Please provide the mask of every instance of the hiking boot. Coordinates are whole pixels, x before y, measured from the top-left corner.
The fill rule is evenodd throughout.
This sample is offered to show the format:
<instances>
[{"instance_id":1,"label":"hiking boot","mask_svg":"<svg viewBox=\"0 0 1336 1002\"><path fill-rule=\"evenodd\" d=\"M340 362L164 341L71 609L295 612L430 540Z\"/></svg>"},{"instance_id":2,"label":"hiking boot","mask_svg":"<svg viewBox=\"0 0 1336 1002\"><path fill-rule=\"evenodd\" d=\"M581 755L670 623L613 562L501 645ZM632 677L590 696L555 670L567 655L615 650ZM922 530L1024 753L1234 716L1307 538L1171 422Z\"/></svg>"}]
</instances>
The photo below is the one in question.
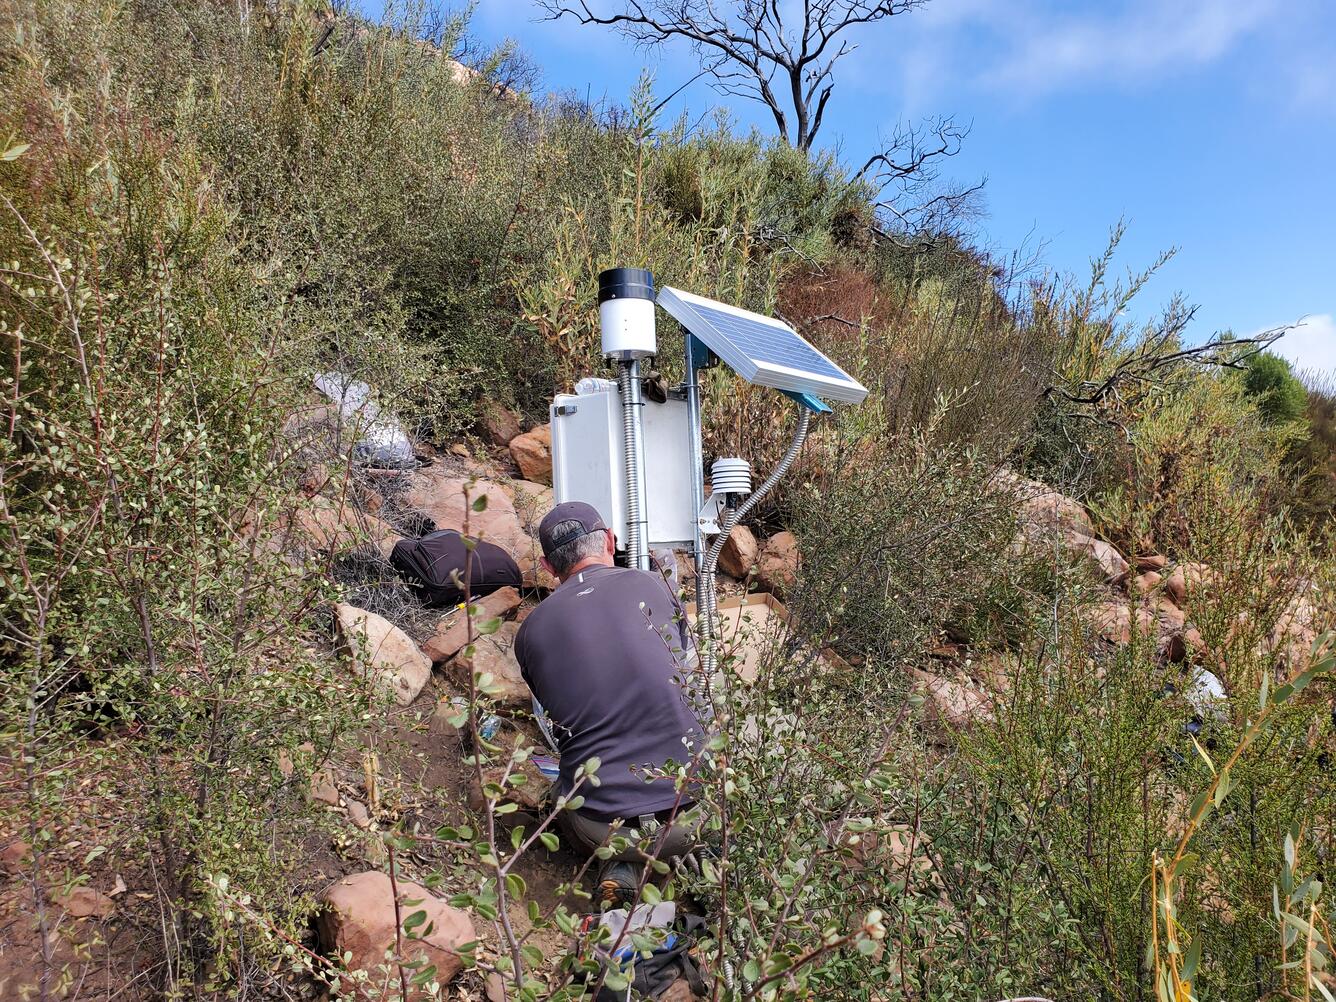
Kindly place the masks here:
<instances>
[{"instance_id":1,"label":"hiking boot","mask_svg":"<svg viewBox=\"0 0 1336 1002\"><path fill-rule=\"evenodd\" d=\"M609 908L629 907L635 896L642 872L642 868L632 862L618 861L607 862L601 869L598 884L597 898L604 907Z\"/></svg>"}]
</instances>

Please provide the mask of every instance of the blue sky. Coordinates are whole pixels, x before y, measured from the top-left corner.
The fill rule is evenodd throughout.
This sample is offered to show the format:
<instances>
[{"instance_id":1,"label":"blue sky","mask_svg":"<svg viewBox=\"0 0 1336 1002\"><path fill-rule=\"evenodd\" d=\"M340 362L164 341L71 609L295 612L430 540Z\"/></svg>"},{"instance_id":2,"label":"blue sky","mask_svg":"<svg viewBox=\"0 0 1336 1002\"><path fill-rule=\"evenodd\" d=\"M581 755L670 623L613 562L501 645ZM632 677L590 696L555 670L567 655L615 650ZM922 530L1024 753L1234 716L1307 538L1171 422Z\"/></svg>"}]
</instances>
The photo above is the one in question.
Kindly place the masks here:
<instances>
[{"instance_id":1,"label":"blue sky","mask_svg":"<svg viewBox=\"0 0 1336 1002\"><path fill-rule=\"evenodd\" d=\"M1303 366L1336 369L1336 0L933 0L923 8L861 31L859 49L840 64L837 88L818 144L838 146L845 161L860 163L895 126L945 114L972 125L971 135L947 172L962 182L987 177L978 241L998 253L1041 243L1045 265L1057 271L1084 274L1120 216L1129 223L1118 264L1139 270L1170 246L1180 251L1138 301L1137 312L1148 315L1178 290L1201 308L1190 334L1196 341L1224 328L1246 333L1307 318L1307 324L1285 338L1280 350ZM655 72L657 92L668 94L695 74L697 63L686 45L642 51L605 29L542 21L532 0L479 0L472 31L485 44L513 38L541 67L540 91L569 90L614 102L624 101L644 66ZM664 112L669 119L685 108L695 117L719 105L730 107L740 124L773 127L762 108L719 95L703 79L688 87ZM596 9L610 10L617 0L589 0Z\"/></svg>"}]
</instances>

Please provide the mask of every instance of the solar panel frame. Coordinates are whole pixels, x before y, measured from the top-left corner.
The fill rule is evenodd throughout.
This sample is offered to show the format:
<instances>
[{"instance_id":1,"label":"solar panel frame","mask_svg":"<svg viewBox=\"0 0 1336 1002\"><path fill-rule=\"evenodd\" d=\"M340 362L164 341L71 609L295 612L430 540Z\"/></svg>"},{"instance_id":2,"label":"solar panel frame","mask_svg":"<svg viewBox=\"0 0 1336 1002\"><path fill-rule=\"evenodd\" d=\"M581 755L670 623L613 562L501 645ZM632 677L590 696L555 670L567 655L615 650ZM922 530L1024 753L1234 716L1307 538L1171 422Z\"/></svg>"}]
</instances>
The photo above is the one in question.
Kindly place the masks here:
<instances>
[{"instance_id":1,"label":"solar panel frame","mask_svg":"<svg viewBox=\"0 0 1336 1002\"><path fill-rule=\"evenodd\" d=\"M822 398L844 403L860 403L867 395L867 389L782 321L677 289L665 286L660 289L657 302L673 317L748 382L797 393L809 393ZM787 351L792 356L784 360L799 363L789 366L780 361ZM728 320L721 328L721 317Z\"/></svg>"}]
</instances>

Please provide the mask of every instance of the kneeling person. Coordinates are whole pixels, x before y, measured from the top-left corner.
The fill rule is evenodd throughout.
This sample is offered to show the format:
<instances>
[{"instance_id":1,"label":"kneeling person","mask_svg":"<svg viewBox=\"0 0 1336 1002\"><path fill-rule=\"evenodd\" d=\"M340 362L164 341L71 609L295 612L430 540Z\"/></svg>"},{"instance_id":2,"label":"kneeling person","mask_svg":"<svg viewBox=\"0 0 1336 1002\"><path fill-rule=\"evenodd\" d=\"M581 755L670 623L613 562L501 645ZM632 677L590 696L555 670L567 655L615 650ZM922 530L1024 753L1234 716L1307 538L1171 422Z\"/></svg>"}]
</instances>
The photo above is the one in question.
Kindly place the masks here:
<instances>
[{"instance_id":1,"label":"kneeling person","mask_svg":"<svg viewBox=\"0 0 1336 1002\"><path fill-rule=\"evenodd\" d=\"M692 647L690 627L680 602L658 573L614 566L615 539L596 510L582 501L558 504L542 521L539 532L544 566L561 581L558 587L522 622L514 648L524 678L549 717L560 755L559 793L570 794L576 770L591 757L599 757L598 786L585 782L577 791L585 800L579 810L563 812L567 835L583 850L590 853L620 834L633 844L613 859L624 863L644 859L635 843L654 832L649 851L666 860L689 852L693 843L689 829L674 822L690 805L689 794L680 794L671 778L646 779L644 773L670 762L687 763L701 744L705 732L682 685ZM639 872L622 867L620 873L605 873L600 881L607 896Z\"/></svg>"}]
</instances>

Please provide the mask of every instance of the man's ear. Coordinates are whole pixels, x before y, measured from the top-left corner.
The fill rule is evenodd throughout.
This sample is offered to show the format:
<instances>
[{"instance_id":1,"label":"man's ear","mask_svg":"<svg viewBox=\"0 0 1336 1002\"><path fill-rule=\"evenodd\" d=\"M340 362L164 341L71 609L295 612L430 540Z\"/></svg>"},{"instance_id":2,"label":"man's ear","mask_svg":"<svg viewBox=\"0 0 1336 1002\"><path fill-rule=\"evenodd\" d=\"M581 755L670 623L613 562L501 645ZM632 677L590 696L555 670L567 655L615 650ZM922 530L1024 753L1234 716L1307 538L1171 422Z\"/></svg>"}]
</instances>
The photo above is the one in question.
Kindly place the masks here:
<instances>
[{"instance_id":1,"label":"man's ear","mask_svg":"<svg viewBox=\"0 0 1336 1002\"><path fill-rule=\"evenodd\" d=\"M605 553L610 556L615 556L616 548L616 540L613 530L609 529L605 531Z\"/></svg>"},{"instance_id":2,"label":"man's ear","mask_svg":"<svg viewBox=\"0 0 1336 1002\"><path fill-rule=\"evenodd\" d=\"M555 578L559 578L559 576L552 565L546 557L540 556L539 561L541 567Z\"/></svg>"}]
</instances>

